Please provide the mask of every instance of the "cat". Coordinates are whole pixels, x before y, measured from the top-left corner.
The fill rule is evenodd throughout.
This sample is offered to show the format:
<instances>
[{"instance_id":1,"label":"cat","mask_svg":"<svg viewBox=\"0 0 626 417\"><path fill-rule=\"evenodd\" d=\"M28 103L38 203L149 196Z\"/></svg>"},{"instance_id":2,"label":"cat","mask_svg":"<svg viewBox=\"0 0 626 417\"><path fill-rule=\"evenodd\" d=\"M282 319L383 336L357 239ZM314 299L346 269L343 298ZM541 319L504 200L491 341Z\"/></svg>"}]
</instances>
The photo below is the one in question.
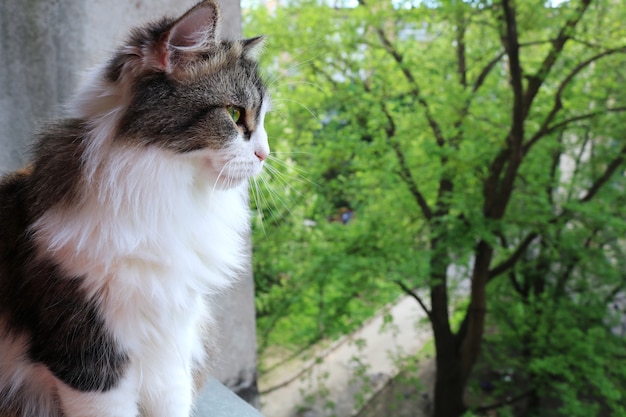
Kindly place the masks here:
<instances>
[{"instance_id":1,"label":"cat","mask_svg":"<svg viewBox=\"0 0 626 417\"><path fill-rule=\"evenodd\" d=\"M31 165L0 180L0 417L184 417L191 415L194 392L194 373L206 365L206 331L213 326L209 300L227 289L246 263L245 238L248 229L247 180L260 172L270 151L263 120L271 102L257 68L264 37L232 41L219 38L220 13L216 2L209 0L199 3L177 19L165 18L132 31L127 42L105 63L89 73L87 80L70 102L64 118L45 125L34 147Z\"/></svg>"}]
</instances>

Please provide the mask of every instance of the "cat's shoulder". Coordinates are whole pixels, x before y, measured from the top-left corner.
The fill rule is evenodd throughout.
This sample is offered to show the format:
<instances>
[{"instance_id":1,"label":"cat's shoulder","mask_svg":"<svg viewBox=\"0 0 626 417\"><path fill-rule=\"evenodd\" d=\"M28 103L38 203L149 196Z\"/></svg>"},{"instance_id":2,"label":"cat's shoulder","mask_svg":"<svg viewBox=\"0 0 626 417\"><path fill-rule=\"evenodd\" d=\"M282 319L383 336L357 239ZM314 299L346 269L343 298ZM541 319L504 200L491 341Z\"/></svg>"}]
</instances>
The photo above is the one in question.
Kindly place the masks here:
<instances>
[{"instance_id":1,"label":"cat's shoulder","mask_svg":"<svg viewBox=\"0 0 626 417\"><path fill-rule=\"evenodd\" d=\"M6 175L0 178L0 253L4 254L8 248L13 247L14 243L24 232L27 226L28 221L27 219L28 213L26 201L26 196L30 175L32 175L32 167L30 166Z\"/></svg>"},{"instance_id":2,"label":"cat's shoulder","mask_svg":"<svg viewBox=\"0 0 626 417\"><path fill-rule=\"evenodd\" d=\"M6 210L11 208L22 200L29 181L30 176L32 175L33 169L32 165L29 165L16 171L0 177L0 218L2 218L3 214Z\"/></svg>"}]
</instances>

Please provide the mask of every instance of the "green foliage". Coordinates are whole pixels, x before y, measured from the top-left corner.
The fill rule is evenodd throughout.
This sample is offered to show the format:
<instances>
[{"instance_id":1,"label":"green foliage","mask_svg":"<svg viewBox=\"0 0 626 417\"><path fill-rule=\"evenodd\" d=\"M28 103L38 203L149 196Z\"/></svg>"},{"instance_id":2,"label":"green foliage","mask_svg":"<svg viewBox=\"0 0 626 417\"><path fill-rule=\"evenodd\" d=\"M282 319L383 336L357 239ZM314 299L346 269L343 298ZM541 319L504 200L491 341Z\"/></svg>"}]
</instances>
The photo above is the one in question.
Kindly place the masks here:
<instances>
[{"instance_id":1,"label":"green foliage","mask_svg":"<svg viewBox=\"0 0 626 417\"><path fill-rule=\"evenodd\" d=\"M247 27L259 26L251 31L266 32L270 39L283 39L284 45L270 41L263 66L280 74L275 79L269 78L276 110L266 123L275 158L269 161L271 173L259 186L261 193L253 193L253 207L258 213L254 230L258 320L261 349L273 343L300 349L324 337L335 337L350 331L388 302L396 298L400 291L392 280L411 276L426 277L424 258L417 252L424 244L418 233L424 222L415 213L411 197L404 191L398 178L393 174L395 163L380 135L369 137L385 120L364 113L375 104L364 102L363 88L344 79L341 90L328 83L323 74L309 72L309 66L338 46L339 39L321 39L319 34L295 25L329 25L315 6L302 11L303 17L279 28L270 22L286 18L292 9L278 9L276 17L268 15L264 9L257 10ZM349 209L354 216L346 225L337 219ZM289 32L302 33L302 37L287 36ZM267 28L283 32L269 34ZM380 171L391 175L379 176Z\"/></svg>"},{"instance_id":2,"label":"green foliage","mask_svg":"<svg viewBox=\"0 0 626 417\"><path fill-rule=\"evenodd\" d=\"M498 395L516 396L524 392L537 393L538 399L532 415L545 416L555 415L554 409L562 416L595 416L600 415L621 416L626 415L624 388L626 384L626 367L622 362L625 343L623 337L612 333L609 325L616 318L606 317L606 302L602 299L588 301L583 305L568 299L554 299L554 294L545 293L541 296L520 300L519 294L510 295L507 309L498 304L494 317L500 331L486 337L486 348L490 353L488 360L495 369L508 369L515 379L514 386L495 382ZM501 291L506 288L498 288L499 297L506 297Z\"/></svg>"},{"instance_id":3,"label":"green foliage","mask_svg":"<svg viewBox=\"0 0 626 417\"><path fill-rule=\"evenodd\" d=\"M626 186L623 164L626 153L626 99L622 91L626 82L625 9L614 1L595 2L565 1L552 8L543 1L360 1L358 7L328 7L324 2L292 1L272 12L260 7L249 12L245 26L251 33L266 33L269 44L261 65L268 70L275 111L266 123L275 157L269 161L270 171L253 194L255 271L261 349L276 344L297 349L323 338L345 334L400 293L397 280L411 288L426 287L436 290L432 309L444 315L435 348L465 337L469 326L482 337L481 311L486 310L489 325L488 352L495 367L512 367L532 394L564 415L624 414L625 367L615 364L624 341L610 332L615 319L607 306L624 291L626 221L623 215ZM469 300L448 318L448 292L470 287ZM353 216L344 224L340 217L348 212Z\"/></svg>"}]
</instances>

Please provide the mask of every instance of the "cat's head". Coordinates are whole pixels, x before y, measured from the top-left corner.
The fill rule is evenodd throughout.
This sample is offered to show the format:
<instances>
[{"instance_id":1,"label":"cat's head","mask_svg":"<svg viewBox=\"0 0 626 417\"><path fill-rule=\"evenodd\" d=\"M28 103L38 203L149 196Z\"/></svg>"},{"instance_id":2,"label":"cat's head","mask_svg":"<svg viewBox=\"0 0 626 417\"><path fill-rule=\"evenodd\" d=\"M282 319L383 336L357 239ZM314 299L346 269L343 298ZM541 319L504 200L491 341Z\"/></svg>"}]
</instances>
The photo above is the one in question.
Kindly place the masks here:
<instances>
[{"instance_id":1,"label":"cat's head","mask_svg":"<svg viewBox=\"0 0 626 417\"><path fill-rule=\"evenodd\" d=\"M109 62L100 76L115 97L108 100L117 108L115 127L114 146L157 147L200 163L207 178L222 188L238 185L260 171L269 153L267 135L263 126L265 114L269 107L269 97L257 70L257 60L264 41L261 37L243 40L222 40L219 36L220 15L218 5L212 0L201 2L177 19L165 19L134 30L126 43ZM102 103L92 110L87 103L84 112L102 114L114 109L103 109Z\"/></svg>"}]
</instances>

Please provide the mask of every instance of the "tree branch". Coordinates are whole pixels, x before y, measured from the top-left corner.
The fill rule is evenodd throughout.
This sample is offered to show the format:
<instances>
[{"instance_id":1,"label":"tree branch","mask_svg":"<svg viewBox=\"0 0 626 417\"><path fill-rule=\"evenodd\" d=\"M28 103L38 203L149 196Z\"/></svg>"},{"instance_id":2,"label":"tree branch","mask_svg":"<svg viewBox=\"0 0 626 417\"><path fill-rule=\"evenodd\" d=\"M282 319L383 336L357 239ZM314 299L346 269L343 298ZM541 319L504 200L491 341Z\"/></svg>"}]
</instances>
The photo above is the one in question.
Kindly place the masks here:
<instances>
[{"instance_id":1,"label":"tree branch","mask_svg":"<svg viewBox=\"0 0 626 417\"><path fill-rule=\"evenodd\" d=\"M439 146L443 146L445 143L445 139L440 126L433 115L428 104L421 95L421 90L413 75L404 63L404 58L393 45L381 28L374 28L385 49L399 66L403 74L412 87L412 94L423 108L428 123L435 137L436 141Z\"/></svg>"},{"instance_id":2,"label":"tree branch","mask_svg":"<svg viewBox=\"0 0 626 417\"><path fill-rule=\"evenodd\" d=\"M591 48L598 49L603 49L604 47L603 45L594 43L583 39L580 39L574 36L571 36L570 39L573 42L578 43Z\"/></svg>"},{"instance_id":3,"label":"tree branch","mask_svg":"<svg viewBox=\"0 0 626 417\"><path fill-rule=\"evenodd\" d=\"M472 92L476 92L483 84L486 78L495 66L502 58L505 55L506 51L502 50L490 61L487 64L481 71L473 85Z\"/></svg>"},{"instance_id":4,"label":"tree branch","mask_svg":"<svg viewBox=\"0 0 626 417\"><path fill-rule=\"evenodd\" d=\"M423 301L420 296L407 286L401 281L399 280L395 280L394 282L401 287L402 290L409 296L416 300L423 310L431 322L432 322L432 314L430 310L428 309Z\"/></svg>"},{"instance_id":5,"label":"tree branch","mask_svg":"<svg viewBox=\"0 0 626 417\"><path fill-rule=\"evenodd\" d=\"M592 0L582 0L574 16L567 20L563 27L560 30L557 36L552 42L552 47L544 59L538 71L533 75L528 77L528 85L524 99L525 111L525 117L529 112L533 101L551 70L561 53L566 43L574 32L574 29L586 11Z\"/></svg>"},{"instance_id":6,"label":"tree branch","mask_svg":"<svg viewBox=\"0 0 626 417\"><path fill-rule=\"evenodd\" d=\"M562 121L553 125L546 129L544 135L550 134L565 127L569 124L575 122L592 118L601 115L608 113L615 112L622 112L626 111L626 106L621 107L608 108L586 114L575 116L571 118Z\"/></svg>"},{"instance_id":7,"label":"tree branch","mask_svg":"<svg viewBox=\"0 0 626 417\"><path fill-rule=\"evenodd\" d=\"M538 233L532 232L521 242L513 253L505 260L489 271L488 282L505 272L514 267L515 265L523 255L526 251L530 245L539 235Z\"/></svg>"},{"instance_id":8,"label":"tree branch","mask_svg":"<svg viewBox=\"0 0 626 417\"><path fill-rule=\"evenodd\" d=\"M626 156L626 145L624 145L617 156L610 162L602 175L598 178L594 182L588 190L584 197L579 199L579 203L585 203L591 201L600 190L604 184L606 184L623 163ZM488 282L510 269L516 264L528 248L535 238L540 234L536 232L531 232L520 244L510 257L493 268L489 270ZM565 210L559 215L549 220L549 224L553 224L559 221L567 220L571 215L571 211Z\"/></svg>"},{"instance_id":9,"label":"tree branch","mask_svg":"<svg viewBox=\"0 0 626 417\"><path fill-rule=\"evenodd\" d=\"M509 135L509 145L514 152L519 142L523 138L524 128L523 124L526 116L524 108L523 74L520 61L519 52L519 39L517 29L515 10L514 6L510 4L509 0L503 0L502 3L504 12L505 26L505 33L502 39L503 46L509 58L509 64L510 82L512 87L513 93L512 126Z\"/></svg>"},{"instance_id":10,"label":"tree branch","mask_svg":"<svg viewBox=\"0 0 626 417\"><path fill-rule=\"evenodd\" d=\"M609 49L595 55L581 62L575 67L570 72L563 80L560 84L555 95L554 104L541 126L533 136L524 146L524 153L527 153L534 144L541 138L555 130L555 126L549 127L552 122L558 113L562 108L562 96L565 89L578 73L591 64L602 58L613 54L626 52L626 46L624 47ZM599 112L593 113L593 115L602 114Z\"/></svg>"},{"instance_id":11,"label":"tree branch","mask_svg":"<svg viewBox=\"0 0 626 417\"><path fill-rule=\"evenodd\" d=\"M463 130L460 129L469 111L472 101L476 94L469 95L459 113L459 118L455 121L454 126L456 134L450 140L450 145L456 148L461 141L463 136ZM482 70L475 81L472 88L472 93L475 93L482 85L488 75L500 59L504 56L505 52L501 51L498 55L487 64ZM465 51L464 47L462 52L458 52L459 58L458 70L461 75L461 85L466 88L468 84L465 65Z\"/></svg>"},{"instance_id":12,"label":"tree branch","mask_svg":"<svg viewBox=\"0 0 626 417\"><path fill-rule=\"evenodd\" d=\"M563 152L563 131L562 129L558 135L557 140L558 148L552 151L552 159L550 168L549 181L546 187L546 196L549 202L551 207L555 207L554 200L554 193L555 187L559 187L557 176L557 174Z\"/></svg>"},{"instance_id":13,"label":"tree branch","mask_svg":"<svg viewBox=\"0 0 626 417\"><path fill-rule=\"evenodd\" d=\"M505 31L501 38L503 46L509 59L509 66L510 82L513 92L513 105L511 111L512 124L506 138L506 147L500 151L490 166L489 176L485 183L484 192L485 198L484 211L487 218L500 219L504 215L513 190L513 185L523 157L521 150L524 134L524 122L525 116L524 111L522 71L519 56L519 41L516 23L515 8L510 4L510 0L502 0L503 11L505 23ZM503 178L501 178L502 170L506 168Z\"/></svg>"},{"instance_id":14,"label":"tree branch","mask_svg":"<svg viewBox=\"0 0 626 417\"><path fill-rule=\"evenodd\" d=\"M509 274L509 280L514 289L518 294L522 295L523 299L525 299L528 295L526 290L520 286L517 275L514 271L510 271Z\"/></svg>"},{"instance_id":15,"label":"tree branch","mask_svg":"<svg viewBox=\"0 0 626 417\"><path fill-rule=\"evenodd\" d=\"M475 257L471 278L470 295L471 301L467 311L468 319L467 328L465 336L461 345L461 363L463 380L466 381L478 357L483 336L487 306L487 297L486 290L489 268L494 252L492 245L485 240L480 240L474 249Z\"/></svg>"},{"instance_id":16,"label":"tree branch","mask_svg":"<svg viewBox=\"0 0 626 417\"><path fill-rule=\"evenodd\" d=\"M604 184L612 177L615 172L624 162L624 156L626 156L626 144L621 149L617 157L611 161L602 175L594 181L594 182L587 192L586 195L579 200L582 204L591 200L598 193Z\"/></svg>"},{"instance_id":17,"label":"tree branch","mask_svg":"<svg viewBox=\"0 0 626 417\"><path fill-rule=\"evenodd\" d=\"M423 195L420 191L412 175L401 148L397 142L393 140L396 129L395 123L384 102L381 102L381 108L383 113L387 119L388 125L385 129L387 137L387 141L391 146L395 153L400 166L400 176L406 184L412 196L413 196L421 210L425 218L429 221L432 219L433 215L432 209L431 209Z\"/></svg>"},{"instance_id":18,"label":"tree branch","mask_svg":"<svg viewBox=\"0 0 626 417\"><path fill-rule=\"evenodd\" d=\"M626 286L626 275L624 275L621 280L619 284L615 287L609 293L605 298L604 304L608 304L614 301L615 297L622 292L623 292Z\"/></svg>"},{"instance_id":19,"label":"tree branch","mask_svg":"<svg viewBox=\"0 0 626 417\"><path fill-rule=\"evenodd\" d=\"M498 208L502 205L501 200L501 195L498 188L500 175L509 157L510 150L507 146L498 153L489 166L489 173L488 177L483 184L483 193L484 197L483 212L484 216L488 218L499 218Z\"/></svg>"},{"instance_id":20,"label":"tree branch","mask_svg":"<svg viewBox=\"0 0 626 417\"><path fill-rule=\"evenodd\" d=\"M456 26L456 41L457 63L457 72L459 76L459 81L462 87L467 87L467 76L466 55L465 32L466 29L464 15L463 17L462 12L458 12ZM460 7L459 10L463 10Z\"/></svg>"},{"instance_id":21,"label":"tree branch","mask_svg":"<svg viewBox=\"0 0 626 417\"><path fill-rule=\"evenodd\" d=\"M431 209L424 197L417 187L408 167L402 151L396 142L392 142L391 145L395 153L400 165L400 175L409 188L409 191L415 199L425 218L429 221L434 217Z\"/></svg>"},{"instance_id":22,"label":"tree branch","mask_svg":"<svg viewBox=\"0 0 626 417\"><path fill-rule=\"evenodd\" d=\"M570 279L575 268L582 259L582 255L578 254L570 258L565 264L565 269L563 273L557 278L553 294L553 297L555 300L562 296L565 292L565 288L567 283ZM583 246L586 252L589 249L590 245L595 237L599 231L598 229L594 229L589 237L585 241Z\"/></svg>"}]
</instances>

